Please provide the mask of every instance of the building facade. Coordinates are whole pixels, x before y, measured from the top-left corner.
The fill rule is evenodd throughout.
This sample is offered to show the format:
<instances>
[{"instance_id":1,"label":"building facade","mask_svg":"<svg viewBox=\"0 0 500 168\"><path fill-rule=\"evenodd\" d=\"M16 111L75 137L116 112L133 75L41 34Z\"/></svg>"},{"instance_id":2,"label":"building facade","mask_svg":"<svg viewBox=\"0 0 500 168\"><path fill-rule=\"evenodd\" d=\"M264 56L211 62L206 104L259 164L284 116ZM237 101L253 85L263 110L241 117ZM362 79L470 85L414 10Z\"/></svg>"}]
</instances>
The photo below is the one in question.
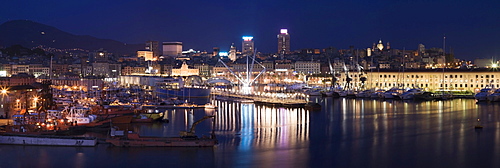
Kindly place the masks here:
<instances>
[{"instance_id":1,"label":"building facade","mask_svg":"<svg viewBox=\"0 0 500 168\"><path fill-rule=\"evenodd\" d=\"M296 61L294 65L295 70L297 73L308 74L312 74L321 73L321 64L318 62L313 62L307 61L309 62L301 61Z\"/></svg>"},{"instance_id":2,"label":"building facade","mask_svg":"<svg viewBox=\"0 0 500 168\"><path fill-rule=\"evenodd\" d=\"M176 69L172 69L172 76L190 76L197 75L195 76L199 75L199 69L190 69L186 63L187 62L183 62L183 63L181 67L182 68Z\"/></svg>"},{"instance_id":3,"label":"building facade","mask_svg":"<svg viewBox=\"0 0 500 168\"><path fill-rule=\"evenodd\" d=\"M421 88L427 91L438 91L442 90L457 91L468 91L477 92L482 88L500 88L500 71L492 69L471 69L473 70L466 69L462 70L458 69L447 69L443 72L441 68L437 70L408 70L404 72L392 70L383 70L368 72L363 75L367 78L366 83L367 88L389 89L394 87L405 88ZM345 78L343 74L341 78Z\"/></svg>"},{"instance_id":4,"label":"building facade","mask_svg":"<svg viewBox=\"0 0 500 168\"><path fill-rule=\"evenodd\" d=\"M137 51L137 57L143 57L145 61L156 61L156 58L158 57L154 57L154 53L151 51L147 51L141 50L143 51Z\"/></svg>"}]
</instances>

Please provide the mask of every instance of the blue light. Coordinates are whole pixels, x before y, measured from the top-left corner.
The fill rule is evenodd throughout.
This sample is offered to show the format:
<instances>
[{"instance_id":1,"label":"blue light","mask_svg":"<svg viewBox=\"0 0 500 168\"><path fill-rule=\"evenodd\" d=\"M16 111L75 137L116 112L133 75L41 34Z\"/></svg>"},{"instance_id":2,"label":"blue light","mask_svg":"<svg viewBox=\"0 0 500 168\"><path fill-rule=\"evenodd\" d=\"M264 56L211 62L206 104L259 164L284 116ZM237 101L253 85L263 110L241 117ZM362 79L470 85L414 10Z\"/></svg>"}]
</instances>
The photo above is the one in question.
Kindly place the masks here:
<instances>
[{"instance_id":1,"label":"blue light","mask_svg":"<svg viewBox=\"0 0 500 168\"><path fill-rule=\"evenodd\" d=\"M219 52L219 56L228 56L228 52Z\"/></svg>"}]
</instances>

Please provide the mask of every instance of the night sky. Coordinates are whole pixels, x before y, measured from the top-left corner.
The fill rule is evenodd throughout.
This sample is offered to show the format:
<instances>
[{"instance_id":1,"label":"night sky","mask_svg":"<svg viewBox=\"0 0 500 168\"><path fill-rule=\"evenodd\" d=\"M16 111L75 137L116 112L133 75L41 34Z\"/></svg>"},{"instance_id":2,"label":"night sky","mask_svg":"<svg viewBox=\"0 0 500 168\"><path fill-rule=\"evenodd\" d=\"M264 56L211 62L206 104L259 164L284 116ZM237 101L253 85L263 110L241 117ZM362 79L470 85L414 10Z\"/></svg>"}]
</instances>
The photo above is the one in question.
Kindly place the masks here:
<instances>
[{"instance_id":1,"label":"night sky","mask_svg":"<svg viewBox=\"0 0 500 168\"><path fill-rule=\"evenodd\" d=\"M185 49L205 50L211 51L212 47L220 47L222 51L227 51L232 42L241 50L241 35L254 35L255 44L258 51L266 53L277 52L277 40L276 36L281 28L288 28L291 36L291 50L306 48L324 48L332 46L342 50L353 46L360 49L370 47L381 38L384 43L390 42L392 48L415 50L420 42L428 47L443 47L443 36L446 35L446 48L452 47L456 57L461 59L492 58L500 59L500 0L387 0L348 0L344 1L326 0L255 0L251 1L195 0L181 0L177 1L161 0L121 0L117 1L103 0L60 1L56 0L24 0L18 1L10 0L0 2L0 23L10 20L26 19L56 27L64 31L79 35L89 35L100 38L112 39L127 43L143 43L147 40L168 41L182 41Z\"/></svg>"}]
</instances>

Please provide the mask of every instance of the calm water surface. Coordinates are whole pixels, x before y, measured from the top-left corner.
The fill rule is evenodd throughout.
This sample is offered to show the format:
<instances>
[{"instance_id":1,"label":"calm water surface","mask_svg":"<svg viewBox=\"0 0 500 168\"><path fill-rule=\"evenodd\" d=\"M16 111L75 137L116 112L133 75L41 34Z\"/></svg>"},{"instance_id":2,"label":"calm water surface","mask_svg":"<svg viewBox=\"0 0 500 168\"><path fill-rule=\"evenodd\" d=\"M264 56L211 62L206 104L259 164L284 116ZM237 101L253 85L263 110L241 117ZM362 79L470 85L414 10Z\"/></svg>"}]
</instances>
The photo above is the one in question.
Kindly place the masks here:
<instances>
[{"instance_id":1,"label":"calm water surface","mask_svg":"<svg viewBox=\"0 0 500 168\"><path fill-rule=\"evenodd\" d=\"M166 116L170 119L171 123L139 124L131 126L142 135L153 136L177 136L179 131L189 129L190 124L206 115L216 114L215 132L220 144L213 148L124 148L101 144L96 147L49 147L0 145L0 168L21 167L197 167L355 167L500 167L500 103L477 103L472 99L459 99L444 101L419 102L348 99L317 98L313 100L323 105L321 111L311 111L298 108L281 108L224 101L213 101L219 108L217 112L198 109L193 111L177 110L166 110ZM196 127L196 135L210 135L212 128L211 120L205 120ZM479 130L473 129L479 117L485 129Z\"/></svg>"}]
</instances>

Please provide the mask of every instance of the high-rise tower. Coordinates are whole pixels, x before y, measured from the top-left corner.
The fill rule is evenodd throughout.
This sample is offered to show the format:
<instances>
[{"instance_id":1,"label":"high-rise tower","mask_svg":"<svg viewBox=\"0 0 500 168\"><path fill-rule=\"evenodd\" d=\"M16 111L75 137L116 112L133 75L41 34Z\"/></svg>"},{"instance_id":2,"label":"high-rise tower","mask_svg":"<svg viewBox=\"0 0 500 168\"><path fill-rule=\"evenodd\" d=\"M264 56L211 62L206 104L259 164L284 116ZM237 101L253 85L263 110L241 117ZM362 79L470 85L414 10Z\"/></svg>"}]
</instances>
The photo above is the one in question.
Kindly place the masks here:
<instances>
[{"instance_id":1,"label":"high-rise tower","mask_svg":"<svg viewBox=\"0 0 500 168\"><path fill-rule=\"evenodd\" d=\"M253 37L251 36L243 36L242 39L243 39L242 46L242 52L243 56L252 55L254 54L254 44Z\"/></svg>"},{"instance_id":2,"label":"high-rise tower","mask_svg":"<svg viewBox=\"0 0 500 168\"><path fill-rule=\"evenodd\" d=\"M290 35L288 33L287 29L281 29L280 32L281 33L277 35L278 41L278 54L289 54L290 52Z\"/></svg>"},{"instance_id":3,"label":"high-rise tower","mask_svg":"<svg viewBox=\"0 0 500 168\"><path fill-rule=\"evenodd\" d=\"M153 58L158 58L161 53L160 54L159 42L157 41L146 41L146 45L145 49L149 51L152 51L153 53Z\"/></svg>"}]
</instances>

